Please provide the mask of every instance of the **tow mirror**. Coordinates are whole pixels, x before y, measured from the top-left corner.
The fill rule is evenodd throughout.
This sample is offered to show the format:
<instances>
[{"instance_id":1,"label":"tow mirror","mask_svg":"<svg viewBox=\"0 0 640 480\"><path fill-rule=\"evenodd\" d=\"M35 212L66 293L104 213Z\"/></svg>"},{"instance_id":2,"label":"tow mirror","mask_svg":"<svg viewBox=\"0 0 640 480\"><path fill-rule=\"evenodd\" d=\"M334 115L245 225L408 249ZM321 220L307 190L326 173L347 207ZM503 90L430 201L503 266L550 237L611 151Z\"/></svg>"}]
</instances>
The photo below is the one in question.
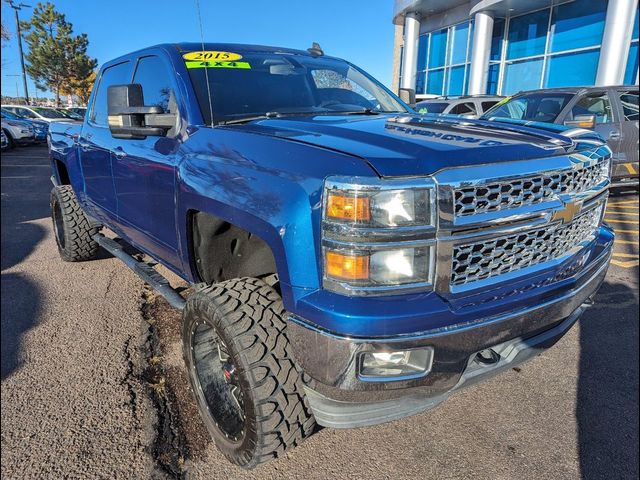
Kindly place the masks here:
<instances>
[{"instance_id":1,"label":"tow mirror","mask_svg":"<svg viewBox=\"0 0 640 480\"><path fill-rule=\"evenodd\" d=\"M573 120L566 120L564 123L565 126L580 127L578 128L592 129L596 126L596 115L575 115Z\"/></svg>"},{"instance_id":2,"label":"tow mirror","mask_svg":"<svg viewBox=\"0 0 640 480\"><path fill-rule=\"evenodd\" d=\"M149 136L165 136L168 130L175 126L176 120L176 115L171 113L165 113L161 106L145 106L143 96L141 84L128 84L126 85L115 85L108 87L107 93L108 113L108 123L112 137L126 139L143 139Z\"/></svg>"}]
</instances>

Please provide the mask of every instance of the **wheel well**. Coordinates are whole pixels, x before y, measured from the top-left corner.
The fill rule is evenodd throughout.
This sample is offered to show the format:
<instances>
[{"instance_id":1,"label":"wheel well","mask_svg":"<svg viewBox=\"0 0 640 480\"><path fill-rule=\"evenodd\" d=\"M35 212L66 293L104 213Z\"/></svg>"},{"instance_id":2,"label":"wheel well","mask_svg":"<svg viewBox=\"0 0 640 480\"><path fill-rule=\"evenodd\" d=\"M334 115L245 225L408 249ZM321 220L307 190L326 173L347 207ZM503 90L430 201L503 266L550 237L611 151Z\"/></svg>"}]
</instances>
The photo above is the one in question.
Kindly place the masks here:
<instances>
[{"instance_id":1,"label":"wheel well","mask_svg":"<svg viewBox=\"0 0 640 480\"><path fill-rule=\"evenodd\" d=\"M55 163L58 175L58 179L60 183L60 185L70 185L70 181L68 172L66 166L63 162L59 160L55 160Z\"/></svg>"},{"instance_id":2,"label":"wheel well","mask_svg":"<svg viewBox=\"0 0 640 480\"><path fill-rule=\"evenodd\" d=\"M199 280L208 284L216 283L234 278L243 277L265 278L277 273L275 259L269 246L261 238L218 217L202 212L194 212L190 215L191 235L191 253Z\"/></svg>"}]
</instances>

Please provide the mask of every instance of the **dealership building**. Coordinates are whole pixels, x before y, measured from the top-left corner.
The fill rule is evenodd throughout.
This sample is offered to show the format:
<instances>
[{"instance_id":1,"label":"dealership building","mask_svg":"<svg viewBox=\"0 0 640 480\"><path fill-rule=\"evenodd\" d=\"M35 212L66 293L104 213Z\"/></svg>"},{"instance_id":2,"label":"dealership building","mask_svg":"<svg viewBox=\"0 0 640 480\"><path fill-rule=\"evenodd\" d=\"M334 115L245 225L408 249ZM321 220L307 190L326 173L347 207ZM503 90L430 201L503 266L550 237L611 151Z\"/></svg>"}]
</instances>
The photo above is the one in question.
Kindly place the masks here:
<instances>
[{"instance_id":1,"label":"dealership building","mask_svg":"<svg viewBox=\"0 0 640 480\"><path fill-rule=\"evenodd\" d=\"M495 94L508 95L523 90L571 86L638 84L638 0L583 0L561 1L536 0L395 0L393 21L396 26L394 56L393 88L414 89L417 99L437 95Z\"/></svg>"}]
</instances>

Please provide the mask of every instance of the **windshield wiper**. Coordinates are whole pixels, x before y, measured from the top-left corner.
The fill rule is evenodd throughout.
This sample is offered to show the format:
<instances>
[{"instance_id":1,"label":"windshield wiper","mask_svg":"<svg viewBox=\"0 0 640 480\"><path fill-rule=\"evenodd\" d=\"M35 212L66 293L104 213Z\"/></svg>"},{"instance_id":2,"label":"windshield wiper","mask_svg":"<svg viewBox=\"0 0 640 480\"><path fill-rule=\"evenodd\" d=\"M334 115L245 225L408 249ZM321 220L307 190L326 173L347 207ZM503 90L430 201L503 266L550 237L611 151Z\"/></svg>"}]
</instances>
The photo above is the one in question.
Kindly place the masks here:
<instances>
[{"instance_id":1,"label":"windshield wiper","mask_svg":"<svg viewBox=\"0 0 640 480\"><path fill-rule=\"evenodd\" d=\"M252 121L272 118L276 118L281 114L277 112L267 112L264 114L247 116L236 119L226 120L219 123L219 125L224 125L237 124L244 123Z\"/></svg>"}]
</instances>

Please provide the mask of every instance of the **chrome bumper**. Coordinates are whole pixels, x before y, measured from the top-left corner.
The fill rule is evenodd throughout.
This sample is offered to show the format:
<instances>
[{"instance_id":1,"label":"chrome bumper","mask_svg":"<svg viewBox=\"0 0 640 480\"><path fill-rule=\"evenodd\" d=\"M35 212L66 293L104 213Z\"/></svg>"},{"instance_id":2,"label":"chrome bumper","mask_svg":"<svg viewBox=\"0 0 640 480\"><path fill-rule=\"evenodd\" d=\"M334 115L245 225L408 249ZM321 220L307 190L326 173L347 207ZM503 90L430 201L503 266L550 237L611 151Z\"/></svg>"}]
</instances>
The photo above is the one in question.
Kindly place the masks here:
<instances>
[{"instance_id":1,"label":"chrome bumper","mask_svg":"<svg viewBox=\"0 0 640 480\"><path fill-rule=\"evenodd\" d=\"M610 259L610 248L581 273L575 289L532 308L482 320L470 325L455 326L447 331L389 338L355 339L320 330L292 315L289 324L290 340L296 360L312 380L305 389L318 424L338 428L350 428L387 422L431 408L445 399L453 392L521 362L551 346L568 331L581 315L584 305L594 296L605 277ZM431 371L423 378L383 382L369 382L358 379L357 358L363 352L412 349L427 346L434 348L434 359ZM500 360L495 364L481 367L474 360L476 353L491 347L500 354Z\"/></svg>"}]
</instances>

